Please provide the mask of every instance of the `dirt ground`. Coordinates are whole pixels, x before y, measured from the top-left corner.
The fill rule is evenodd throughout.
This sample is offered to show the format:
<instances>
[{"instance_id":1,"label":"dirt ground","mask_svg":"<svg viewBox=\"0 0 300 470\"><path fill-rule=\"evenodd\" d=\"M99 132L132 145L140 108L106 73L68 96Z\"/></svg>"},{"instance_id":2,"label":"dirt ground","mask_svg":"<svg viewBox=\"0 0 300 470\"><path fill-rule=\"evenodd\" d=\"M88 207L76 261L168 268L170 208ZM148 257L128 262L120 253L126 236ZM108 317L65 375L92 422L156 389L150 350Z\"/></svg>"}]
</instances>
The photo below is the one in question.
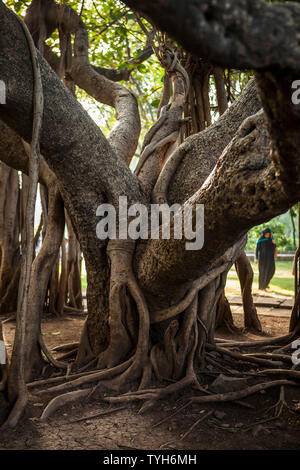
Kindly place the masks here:
<instances>
[{"instance_id":1,"label":"dirt ground","mask_svg":"<svg viewBox=\"0 0 300 470\"><path fill-rule=\"evenodd\" d=\"M279 388L256 394L243 400L244 405L233 403L217 403L202 405L192 405L179 412L180 407L186 403L187 397L194 393L190 389L158 403L153 411L140 415L138 403L124 407L120 405L111 407L99 398L91 398L58 410L46 423L39 422L39 418L44 407L49 401L49 397L34 395L30 400L26 415L18 428L0 434L0 450L15 450L31 449L40 450L134 450L139 449L156 450L160 449L185 450L282 450L294 450L300 448L300 431L283 416L279 419L265 421L264 412L278 401ZM58 345L78 340L84 320L84 317L66 316L61 319L45 317L42 323L42 330L46 344L50 349ZM261 318L264 333L258 337L245 331L234 335L220 331L216 333L218 337L240 340L252 338L260 339L267 336L278 336L288 332L288 311L278 310L278 315L272 316L265 313ZM295 406L300 403L300 388L286 388L286 398L288 403ZM11 321L4 325L4 335L10 353L13 340L15 323ZM243 318L236 308L233 317L238 327L243 328ZM93 419L94 414L106 412L110 413ZM202 417L202 422L194 425ZM73 422L84 417L83 421Z\"/></svg>"}]
</instances>

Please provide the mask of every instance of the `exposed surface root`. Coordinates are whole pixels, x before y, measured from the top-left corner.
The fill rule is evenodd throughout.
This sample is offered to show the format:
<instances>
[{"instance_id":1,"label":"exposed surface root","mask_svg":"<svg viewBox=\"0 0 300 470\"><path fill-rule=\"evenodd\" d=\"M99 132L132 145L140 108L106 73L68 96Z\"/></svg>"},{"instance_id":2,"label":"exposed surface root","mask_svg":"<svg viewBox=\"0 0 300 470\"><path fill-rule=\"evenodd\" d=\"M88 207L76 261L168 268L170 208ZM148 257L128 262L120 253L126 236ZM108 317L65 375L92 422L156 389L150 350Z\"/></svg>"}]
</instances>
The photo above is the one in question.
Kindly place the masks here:
<instances>
[{"instance_id":1,"label":"exposed surface root","mask_svg":"<svg viewBox=\"0 0 300 470\"><path fill-rule=\"evenodd\" d=\"M80 422L87 420L96 419L100 417L109 415L110 414L116 413L125 409L127 408L125 406L121 406L123 407L109 409L99 413L88 416L73 420L67 423L68 424L72 424Z\"/></svg>"},{"instance_id":2,"label":"exposed surface root","mask_svg":"<svg viewBox=\"0 0 300 470\"><path fill-rule=\"evenodd\" d=\"M143 371L139 389L136 391L128 392L118 396L110 396L102 398L103 401L113 404L118 403L129 403L137 401L143 402L140 413L144 413L154 407L157 401L187 388L197 390L202 395L193 397L188 401L187 406L192 403L199 403L222 402L230 401L244 405L240 400L253 394L273 387L286 385L295 386L299 385L299 378L300 373L298 371L269 369L251 373L234 371L230 368L226 368L227 375L242 376L249 376L253 379L257 377L257 374L263 375L276 374L287 378L255 384L234 392L213 394L200 385L196 374L194 370L194 361L198 338L196 336L194 340L194 345L190 352L186 366L186 375L181 379L171 384L161 388L151 388L147 387L151 380L151 376L152 368L149 362L145 365ZM96 387L82 390L64 393L53 399L45 409L42 416L43 421L49 417L60 407L70 403L92 395L103 382L111 387L111 385L119 385L111 388L117 389L127 382L128 376L132 382L133 377L138 378L140 375L140 370L141 364L136 362L136 358L132 357L131 359L116 367L85 375L67 383L38 392L35 394L55 393L60 393L90 383L97 382ZM248 362L248 358L241 355L245 364ZM220 364L214 359L215 366Z\"/></svg>"},{"instance_id":3,"label":"exposed surface root","mask_svg":"<svg viewBox=\"0 0 300 470\"><path fill-rule=\"evenodd\" d=\"M273 411L274 409L274 417L280 417L282 413L284 408L290 409L285 400L285 390L283 384L280 388L280 394L279 399L276 404L269 408L265 413L266 414Z\"/></svg>"},{"instance_id":4,"label":"exposed surface root","mask_svg":"<svg viewBox=\"0 0 300 470\"><path fill-rule=\"evenodd\" d=\"M238 341L222 340L223 343L222 346L227 348L228 347L251 348L257 348L258 350L262 347L267 346L280 345L284 345L290 342L293 337L294 337L294 333L293 332L283 336L270 338L265 340L251 341Z\"/></svg>"},{"instance_id":5,"label":"exposed surface root","mask_svg":"<svg viewBox=\"0 0 300 470\"><path fill-rule=\"evenodd\" d=\"M267 370L258 371L257 373L261 375L275 375L283 377L286 377L296 381L300 381L300 371L293 370L287 369L265 369Z\"/></svg>"},{"instance_id":6,"label":"exposed surface root","mask_svg":"<svg viewBox=\"0 0 300 470\"><path fill-rule=\"evenodd\" d=\"M74 348L78 347L79 343L77 342L73 342L71 343L63 344L52 348L52 351L57 352L69 351L74 349Z\"/></svg>"},{"instance_id":7,"label":"exposed surface root","mask_svg":"<svg viewBox=\"0 0 300 470\"><path fill-rule=\"evenodd\" d=\"M282 367L284 364L281 362L277 361L273 361L243 354L225 349L218 346L207 345L208 350L214 350L219 353L225 355L226 355L238 360L242 360L246 362L272 367Z\"/></svg>"},{"instance_id":8,"label":"exposed surface root","mask_svg":"<svg viewBox=\"0 0 300 470\"><path fill-rule=\"evenodd\" d=\"M144 413L154 407L159 400L187 389L198 395L191 397L187 404L230 401L245 406L241 399L268 388L286 385L298 385L300 372L284 368L288 364L292 366L289 356L283 353L256 352L243 354L235 350L240 346L253 348L253 344L219 340L215 343L213 332L215 327L217 302L224 289L224 282L230 263L229 261L212 270L199 280L193 282L182 300L175 305L163 310L149 312L147 302L136 281L132 268L132 258L134 250L134 243L121 240L109 242L108 251L111 263L111 275L109 305L110 342L106 351L99 356L97 366L100 370L70 375L70 363L66 375L32 383L27 386L31 389L55 383L55 385L45 389L34 391L34 395L59 394L46 406L41 418L44 422L59 408L69 403L92 397L101 386L117 393L117 396L101 396L101 400L112 404L121 403L141 402L140 413ZM246 384L245 388L217 393L207 389L209 384L203 385L203 377L220 373L235 379L257 381L258 375L279 375L280 379L250 385ZM259 346L274 346L290 340L290 335L254 343ZM150 337L150 323L160 323L161 330L158 339ZM68 344L55 348L56 352L65 350L67 354L74 353L74 344ZM62 366L50 357L41 338L41 346L49 361L56 367ZM153 375L158 380L168 385L152 385ZM97 360L94 356L83 368L91 366ZM259 372L250 371L254 366L266 368ZM135 388L128 391L130 384ZM87 387L79 391L78 387Z\"/></svg>"},{"instance_id":9,"label":"exposed surface root","mask_svg":"<svg viewBox=\"0 0 300 470\"><path fill-rule=\"evenodd\" d=\"M255 393L274 387L285 385L297 386L298 384L296 382L285 380L279 380L271 382L266 382L259 384L254 385L238 391L225 393L221 394L210 395L199 397L194 397L189 400L189 403L199 403L218 402L233 401L241 399L249 396Z\"/></svg>"},{"instance_id":10,"label":"exposed surface root","mask_svg":"<svg viewBox=\"0 0 300 470\"><path fill-rule=\"evenodd\" d=\"M48 419L60 406L92 396L102 386L118 393L126 386L134 383L135 390L117 395L101 397L103 401L113 404L122 403L141 402L140 413L145 413L155 406L157 401L186 389L192 390L201 395L190 398L187 404L231 401L245 407L249 405L239 400L272 387L287 385L295 386L299 384L300 372L283 367L292 363L288 355L282 353L256 352L243 354L230 348L253 346L252 342L242 343L223 340L218 340L218 345L214 344L213 332L216 313L216 303L224 288L223 281L226 276L227 264L215 269L203 279L194 282L181 302L167 309L149 313L146 301L137 284L131 268L133 245L116 241L110 243L109 252L111 261L112 279L110 290L110 311L111 343L107 351L100 356L98 363L99 371L39 381L36 385L47 385L55 381L68 380L67 382L35 392L35 395L58 393L59 395L51 401L42 414L42 420ZM213 366L213 374L222 374L230 377L257 380L258 375L280 375L279 379L251 385L238 390L212 394L198 379L210 374ZM152 344L149 338L150 318L152 322L167 320L162 341ZM273 346L289 340L288 336L253 343L261 346ZM137 341L134 345L133 328L127 325L133 315L138 319L136 333ZM160 382L172 382L165 386L151 387L153 373ZM248 370L254 366L268 368L255 372ZM90 384L96 384L83 390L76 389ZM73 345L66 345L64 349L68 349ZM28 387L35 388L35 382ZM205 368L208 363L210 369Z\"/></svg>"},{"instance_id":11,"label":"exposed surface root","mask_svg":"<svg viewBox=\"0 0 300 470\"><path fill-rule=\"evenodd\" d=\"M64 394L65 395L60 395L49 402L49 403L44 410L42 414L40 419L41 421L45 421L59 408L65 405L81 399L85 398L91 393L91 389L86 389L82 390L74 391Z\"/></svg>"},{"instance_id":12,"label":"exposed surface root","mask_svg":"<svg viewBox=\"0 0 300 470\"><path fill-rule=\"evenodd\" d=\"M187 376L179 381L166 387L158 389L154 389L143 390L136 392L131 392L115 397L105 397L104 401L112 403L120 403L118 402L128 403L134 401L143 400L148 401L157 400L165 397L171 394L176 393L181 390L188 386L192 385L194 382L194 377Z\"/></svg>"},{"instance_id":13,"label":"exposed surface root","mask_svg":"<svg viewBox=\"0 0 300 470\"><path fill-rule=\"evenodd\" d=\"M46 389L41 390L34 393L41 395L44 394L60 392L64 392L67 390L73 389L86 384L91 383L102 380L111 380L114 376L122 373L130 366L132 362L132 358L125 362L115 367L110 369L106 369L96 372L85 374L83 376L69 382Z\"/></svg>"}]
</instances>

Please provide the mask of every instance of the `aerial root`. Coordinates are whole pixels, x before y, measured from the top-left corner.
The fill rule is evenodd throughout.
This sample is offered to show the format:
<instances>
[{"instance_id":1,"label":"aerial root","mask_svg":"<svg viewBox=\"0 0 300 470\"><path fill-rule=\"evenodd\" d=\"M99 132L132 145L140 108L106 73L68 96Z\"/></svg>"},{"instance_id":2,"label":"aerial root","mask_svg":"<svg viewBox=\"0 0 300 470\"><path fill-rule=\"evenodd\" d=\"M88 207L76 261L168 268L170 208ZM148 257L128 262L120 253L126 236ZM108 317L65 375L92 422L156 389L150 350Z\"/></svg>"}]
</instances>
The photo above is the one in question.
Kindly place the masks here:
<instances>
[{"instance_id":1,"label":"aerial root","mask_svg":"<svg viewBox=\"0 0 300 470\"><path fill-rule=\"evenodd\" d=\"M102 354L99 360L100 364L108 359L113 366L102 370L93 374L89 374L66 383L52 387L48 389L37 392L37 394L64 392L95 381L99 382L95 387L79 391L67 392L60 395L52 400L43 412L42 418L46 419L60 407L67 403L72 402L95 393L98 388L103 384L103 380L109 380L112 388L120 389L122 385L142 377L141 386L145 387L150 380L152 368L151 368L148 356L149 340L149 329L150 325L148 308L142 293L137 284L131 269L131 264L128 265L129 259L131 261L134 245L118 241L116 242L110 242L109 250L112 263L112 278L110 294L110 309L111 345L109 348L109 354ZM138 338L135 353L130 359L118 365L114 364L120 360L120 350L125 343L125 347L121 353L127 353L128 344L126 338L127 333L120 329L122 321L123 295L125 291L125 286L135 302L139 318L139 327ZM124 333L125 342L121 347L117 340L120 339L120 331Z\"/></svg>"},{"instance_id":2,"label":"aerial root","mask_svg":"<svg viewBox=\"0 0 300 470\"><path fill-rule=\"evenodd\" d=\"M146 146L142 153L142 154L139 159L138 164L135 170L135 174L138 176L148 158L159 148L163 148L167 144L176 142L176 139L177 141L179 135L179 131L175 131L166 136L165 137Z\"/></svg>"},{"instance_id":3,"label":"aerial root","mask_svg":"<svg viewBox=\"0 0 300 470\"><path fill-rule=\"evenodd\" d=\"M125 301L126 292L134 300L139 320L138 333L138 338L134 354L132 358L130 366L118 377L112 380L113 387L120 389L123 384L133 381L144 375L144 383L149 375L149 360L148 356L150 323L148 307L142 292L138 285L132 270L132 258L135 244L131 241L117 240L110 240L107 250L111 261L111 282L109 303L110 315L109 319L110 329L110 342L107 350L102 353L99 359L98 367L110 367L120 362L128 353L132 349L132 345L129 334L123 323L124 313L124 308L127 305Z\"/></svg>"},{"instance_id":4,"label":"aerial root","mask_svg":"<svg viewBox=\"0 0 300 470\"><path fill-rule=\"evenodd\" d=\"M187 362L186 373L185 377L163 388L155 389L140 389L135 392L131 392L115 397L105 397L104 400L111 403L127 403L141 400L145 402L140 412L144 412L152 407L156 401L161 399L167 396L178 392L186 387L194 385L202 390L203 390L198 381L195 374L193 365L198 342L198 330L195 316L193 319L194 333L194 339L193 346L188 355ZM194 300L191 310L192 314L197 314L197 302Z\"/></svg>"},{"instance_id":5,"label":"aerial root","mask_svg":"<svg viewBox=\"0 0 300 470\"><path fill-rule=\"evenodd\" d=\"M123 318L123 307L124 309L123 301L127 284L126 282L119 281L112 284L110 288L109 301L109 310L110 340L107 349L100 354L97 367L102 370L104 367L111 368L123 361L124 359L132 348L132 344L127 330L122 320Z\"/></svg>"},{"instance_id":6,"label":"aerial root","mask_svg":"<svg viewBox=\"0 0 300 470\"><path fill-rule=\"evenodd\" d=\"M39 138L42 125L44 99L41 74L38 57L35 45L31 35L26 25L17 14L15 15L22 27L28 46L33 69L33 120L29 159L29 184L24 235L26 232L26 251L23 253L24 261L21 272L18 300L18 304L20 312L18 316L19 322L20 340L18 347L20 352L24 346L24 342L26 322L26 316L28 308L28 295L30 280L34 247L34 239L33 228L31 222L34 218L35 201L38 181L40 153L39 144ZM8 417L1 429L15 427L21 418L28 401L28 394L25 382L25 377L24 354L21 353L18 358L17 380L13 392L16 396L16 400Z\"/></svg>"},{"instance_id":7,"label":"aerial root","mask_svg":"<svg viewBox=\"0 0 300 470\"><path fill-rule=\"evenodd\" d=\"M139 386L139 390L143 390L150 386L152 375L152 365L150 359L144 367L141 381Z\"/></svg>"},{"instance_id":8,"label":"aerial root","mask_svg":"<svg viewBox=\"0 0 300 470\"><path fill-rule=\"evenodd\" d=\"M137 369L141 373L144 365L147 361L150 324L148 307L142 292L137 283L132 268L132 261L135 245L132 240L111 240L108 245L107 250L111 263L111 272L109 302L109 313L110 339L108 347L99 357L98 368L110 368L123 361L128 355L134 346L130 337L130 327L126 328L126 311L129 305L125 298L129 295L134 300L139 320L138 335L134 363L132 367L133 375L137 373ZM127 312L128 315L133 312Z\"/></svg>"}]
</instances>

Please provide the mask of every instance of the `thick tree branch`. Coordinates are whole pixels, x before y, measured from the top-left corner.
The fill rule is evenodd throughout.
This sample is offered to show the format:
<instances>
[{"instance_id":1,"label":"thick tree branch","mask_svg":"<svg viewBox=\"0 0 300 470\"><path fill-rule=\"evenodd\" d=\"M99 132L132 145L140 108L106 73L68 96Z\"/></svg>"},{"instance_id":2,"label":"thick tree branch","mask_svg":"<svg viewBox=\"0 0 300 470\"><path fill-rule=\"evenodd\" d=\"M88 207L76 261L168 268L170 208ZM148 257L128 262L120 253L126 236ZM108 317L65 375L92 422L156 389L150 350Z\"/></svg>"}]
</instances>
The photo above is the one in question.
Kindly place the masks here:
<instances>
[{"instance_id":1,"label":"thick tree branch","mask_svg":"<svg viewBox=\"0 0 300 470\"><path fill-rule=\"evenodd\" d=\"M119 195L126 194L131 201L141 200L138 181L126 166L125 162L116 155L98 127L60 81L43 58L39 55L45 99L44 118L41 136L41 149L45 159L57 176L62 194L76 224L80 224L80 220L87 227L93 225L93 239L94 235L96 209L104 197L112 202L117 203ZM30 141L31 135L32 105L32 74L30 60L22 34L21 28L10 11L1 2L0 7L1 28L0 37L0 52L1 78L7 84L7 96L6 104L0 107L0 118L16 131L25 140ZM87 186L90 192L87 197Z\"/></svg>"},{"instance_id":2,"label":"thick tree branch","mask_svg":"<svg viewBox=\"0 0 300 470\"><path fill-rule=\"evenodd\" d=\"M139 247L139 262L136 266L137 273L144 290L155 292L156 286L169 288L185 281L194 279L202 275L232 246L254 225L268 220L285 211L300 199L300 191L298 187L294 188L293 194L287 195L270 157L270 141L262 111L245 121L232 141L225 149L215 168L201 188L187 202L193 205L204 204L205 211L204 238L204 247L198 251L186 251L185 246L186 240L150 240L147 245Z\"/></svg>"},{"instance_id":3,"label":"thick tree branch","mask_svg":"<svg viewBox=\"0 0 300 470\"><path fill-rule=\"evenodd\" d=\"M115 108L116 112L117 122L108 137L109 141L116 153L129 164L136 149L140 132L140 122L137 101L133 94L121 85L110 80L103 75L99 74L100 70L92 66L89 62L88 50L89 46L88 33L84 23L78 14L68 5L59 5L51 0L47 0L47 8L45 12L40 8L40 18L37 12L40 0L32 2L26 13L25 20L37 44L42 43L44 50L44 42L54 27L59 29L61 40L61 57L58 62L52 51L47 48L47 55L52 66L61 77L67 72L77 86L83 89L98 101ZM72 57L72 49L70 39L72 34L74 38L74 57ZM44 21L46 28L46 33L40 28ZM37 15L39 18L38 27L35 20Z\"/></svg>"},{"instance_id":4,"label":"thick tree branch","mask_svg":"<svg viewBox=\"0 0 300 470\"><path fill-rule=\"evenodd\" d=\"M188 138L185 141L181 146L182 151L182 156L178 164L177 169L169 185L167 197L170 203L178 202L183 203L193 195L202 185L216 164L220 156L225 148L230 142L245 119L261 110L261 105L256 88L255 80L251 80L246 86L240 96L216 122L203 131Z\"/></svg>"},{"instance_id":5,"label":"thick tree branch","mask_svg":"<svg viewBox=\"0 0 300 470\"><path fill-rule=\"evenodd\" d=\"M2 121L0 121L0 160L10 167L23 172L28 176L29 170L29 164L28 153L25 148L24 143L20 137ZM46 163L42 156L41 158L39 172L39 182L47 186L53 181L55 180L55 176Z\"/></svg>"},{"instance_id":6,"label":"thick tree branch","mask_svg":"<svg viewBox=\"0 0 300 470\"><path fill-rule=\"evenodd\" d=\"M137 101L133 94L121 85L111 81L98 73L95 68L90 65L88 54L88 35L84 24L81 21L75 34L74 47L75 56L73 59L70 74L76 84L90 95L100 102L114 107L116 111L117 123L108 136L108 140L115 152L129 164L136 150L140 133L140 121Z\"/></svg>"},{"instance_id":7,"label":"thick tree branch","mask_svg":"<svg viewBox=\"0 0 300 470\"><path fill-rule=\"evenodd\" d=\"M185 0L154 0L150 2L146 0L123 0L124 3L150 18L157 26L179 42L186 50L211 62L224 67L251 68L258 69L273 66L286 67L300 70L300 46L299 42L300 6L292 3L285 4L271 3L266 3L261 0Z\"/></svg>"},{"instance_id":8,"label":"thick tree branch","mask_svg":"<svg viewBox=\"0 0 300 470\"><path fill-rule=\"evenodd\" d=\"M286 193L292 199L294 194L299 192L300 184L300 104L294 104L292 98L293 90L292 86L294 81L300 77L295 71L275 69L273 68L268 70L255 73L259 89L262 103L264 107L268 129L271 139L271 155L276 169L276 173L282 182Z\"/></svg>"}]
</instances>

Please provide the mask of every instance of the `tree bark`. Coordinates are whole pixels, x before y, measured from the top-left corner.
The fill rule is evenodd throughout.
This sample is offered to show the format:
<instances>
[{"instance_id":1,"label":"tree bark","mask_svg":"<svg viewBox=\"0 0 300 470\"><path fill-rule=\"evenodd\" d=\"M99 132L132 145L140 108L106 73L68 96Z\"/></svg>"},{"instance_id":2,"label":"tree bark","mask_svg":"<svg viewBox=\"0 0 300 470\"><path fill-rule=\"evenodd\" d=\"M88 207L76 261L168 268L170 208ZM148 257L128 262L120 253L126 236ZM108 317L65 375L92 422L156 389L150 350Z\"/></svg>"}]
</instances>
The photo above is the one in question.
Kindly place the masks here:
<instances>
[{"instance_id":1,"label":"tree bark","mask_svg":"<svg viewBox=\"0 0 300 470\"><path fill-rule=\"evenodd\" d=\"M253 276L254 276L250 261L249 260L245 253L242 253L235 263L236 270L240 281L242 298L244 313L244 324L245 328L258 331L262 331L261 324L257 315L256 308L253 301L252 292Z\"/></svg>"}]
</instances>

